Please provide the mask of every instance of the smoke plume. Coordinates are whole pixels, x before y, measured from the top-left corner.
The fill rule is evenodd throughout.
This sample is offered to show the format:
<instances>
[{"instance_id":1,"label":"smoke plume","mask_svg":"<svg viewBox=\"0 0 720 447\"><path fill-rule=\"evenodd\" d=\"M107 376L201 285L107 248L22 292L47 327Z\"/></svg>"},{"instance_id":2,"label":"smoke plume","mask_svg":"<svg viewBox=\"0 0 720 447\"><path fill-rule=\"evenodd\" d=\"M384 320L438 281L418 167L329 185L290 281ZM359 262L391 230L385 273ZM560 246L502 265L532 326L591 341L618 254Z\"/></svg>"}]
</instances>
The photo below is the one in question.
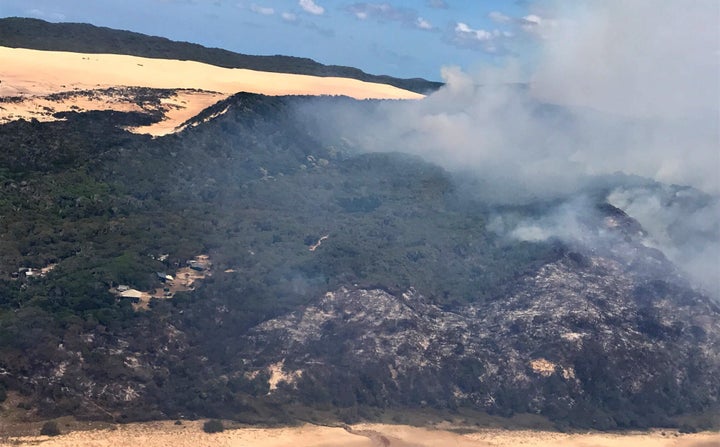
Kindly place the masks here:
<instances>
[{"instance_id":1,"label":"smoke plume","mask_svg":"<svg viewBox=\"0 0 720 447\"><path fill-rule=\"evenodd\" d=\"M327 132L362 151L401 151L417 154L452 171L471 173L478 180L476 193L489 203L518 204L548 199L569 198L601 179L618 173L651 179L665 185L686 185L694 188L691 197L707 196L688 205L679 189L615 186L607 199L639 221L649 233L647 244L657 246L712 293L720 296L720 210L717 199L720 194L720 26L720 4L713 0L682 1L610 0L571 2L537 2L530 8L538 19L533 29L525 29L524 41L518 40L518 50L529 52L510 59L501 67L493 67L472 75L452 66L441 70L446 86L417 102L379 102L356 107L338 104L318 110ZM515 228L515 234L526 234L530 226ZM554 233L535 229L534 237Z\"/></svg>"}]
</instances>

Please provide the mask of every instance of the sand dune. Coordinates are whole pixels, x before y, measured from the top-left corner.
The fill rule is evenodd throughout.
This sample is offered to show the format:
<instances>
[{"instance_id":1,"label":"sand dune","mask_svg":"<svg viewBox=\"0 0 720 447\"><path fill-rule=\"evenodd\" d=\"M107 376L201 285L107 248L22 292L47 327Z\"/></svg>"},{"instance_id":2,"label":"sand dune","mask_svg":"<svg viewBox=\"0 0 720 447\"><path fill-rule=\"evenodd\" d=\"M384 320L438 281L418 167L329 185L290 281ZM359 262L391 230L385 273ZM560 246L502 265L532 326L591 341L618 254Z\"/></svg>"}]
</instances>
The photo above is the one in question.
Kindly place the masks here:
<instances>
[{"instance_id":1,"label":"sand dune","mask_svg":"<svg viewBox=\"0 0 720 447\"><path fill-rule=\"evenodd\" d=\"M117 86L142 86L156 88L189 89L200 89L231 94L241 91L275 95L344 95L359 99L420 99L422 95L385 84L370 83L352 79L266 72L243 69L229 69L198 62L145 58L125 55L105 54L89 54L46 51L0 47L0 81L0 96L50 93L77 88L84 89Z\"/></svg>"},{"instance_id":2,"label":"sand dune","mask_svg":"<svg viewBox=\"0 0 720 447\"><path fill-rule=\"evenodd\" d=\"M57 112L103 110L111 110L123 112L139 112L158 113L164 118L154 124L127 129L133 132L158 136L175 132L181 129L180 125L196 115L206 108L229 96L223 93L183 89L165 93L167 97L162 98L155 102L143 102L138 99L138 93L130 89L114 89L75 90L68 92L63 92L59 95L53 94L30 95L0 103L0 125L20 119L46 121L57 120L53 115Z\"/></svg>"},{"instance_id":3,"label":"sand dune","mask_svg":"<svg viewBox=\"0 0 720 447\"><path fill-rule=\"evenodd\" d=\"M86 94L116 87L146 87L156 89L182 90L167 99L161 111L165 116L163 122L135 131L160 135L174 131L180 124L215 102L241 91L271 95L342 95L360 99L421 99L422 95L385 84L371 83L348 78L311 76L224 68L198 62L145 58L125 55L60 52L0 47L0 97L7 98L0 103L0 124L21 118L48 121L54 112L74 110L101 110L144 111L133 97L124 99L115 94L111 100L102 101L102 93ZM69 92L61 99L47 96L60 92ZM71 92L85 92L75 96Z\"/></svg>"},{"instance_id":4,"label":"sand dune","mask_svg":"<svg viewBox=\"0 0 720 447\"><path fill-rule=\"evenodd\" d=\"M599 433L583 434L567 434L537 431L484 430L468 434L398 425L360 424L347 428L329 427L309 425L287 428L246 428L230 430L215 434L207 434L202 431L202 423L198 421L175 425L170 421L119 425L112 429L76 432L51 438L43 436L30 436L0 439L0 446L22 446L39 445L45 447L133 447L141 445L145 447L190 447L210 445L221 447L339 447L442 447L446 446L467 447L507 447L514 446L563 447L656 447L708 447L720 445L720 433L679 434L659 431L618 434Z\"/></svg>"}]
</instances>

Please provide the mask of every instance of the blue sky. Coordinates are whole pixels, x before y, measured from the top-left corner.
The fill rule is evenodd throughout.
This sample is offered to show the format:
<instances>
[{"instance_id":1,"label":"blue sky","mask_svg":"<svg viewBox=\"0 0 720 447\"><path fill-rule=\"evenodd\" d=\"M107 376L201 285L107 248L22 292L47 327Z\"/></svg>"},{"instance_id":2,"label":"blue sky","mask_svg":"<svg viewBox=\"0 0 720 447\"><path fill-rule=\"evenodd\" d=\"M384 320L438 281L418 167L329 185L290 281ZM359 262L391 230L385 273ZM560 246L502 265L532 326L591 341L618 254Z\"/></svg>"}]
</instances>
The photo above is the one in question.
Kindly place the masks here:
<instances>
[{"instance_id":1,"label":"blue sky","mask_svg":"<svg viewBox=\"0 0 720 447\"><path fill-rule=\"evenodd\" d=\"M251 54L280 54L309 57L323 63L354 66L371 73L439 80L442 66L459 66L466 70L477 70L484 66L501 63L508 56L523 51L532 40L528 38L539 17L531 12L527 1L517 0L397 0L364 2L319 0L0 0L0 16L36 17L50 21L81 22L129 30Z\"/></svg>"}]
</instances>

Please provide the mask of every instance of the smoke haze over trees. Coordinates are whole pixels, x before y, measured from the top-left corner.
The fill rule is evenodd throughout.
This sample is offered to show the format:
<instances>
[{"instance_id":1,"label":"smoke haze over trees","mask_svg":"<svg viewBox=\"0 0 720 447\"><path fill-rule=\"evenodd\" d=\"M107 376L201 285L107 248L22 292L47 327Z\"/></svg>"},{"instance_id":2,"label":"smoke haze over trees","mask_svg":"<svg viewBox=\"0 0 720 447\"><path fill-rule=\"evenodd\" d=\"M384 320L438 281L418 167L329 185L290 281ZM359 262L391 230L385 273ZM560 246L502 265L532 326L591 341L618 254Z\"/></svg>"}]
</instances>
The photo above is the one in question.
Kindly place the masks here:
<instances>
[{"instance_id":1,"label":"smoke haze over trees","mask_svg":"<svg viewBox=\"0 0 720 447\"><path fill-rule=\"evenodd\" d=\"M533 47L533 63L521 62L521 56L509 57L505 65L470 74L452 66L442 69L446 85L420 102L381 102L365 108L338 106L313 112L328 115L321 120L331 133L344 138L351 146L364 151L396 150L418 154L453 171L463 171L478 179L473 193L496 204L528 203L541 199L565 199L585 192L589 187L605 189L609 200L627 211L650 231L648 244L658 246L718 297L720 289L716 275L720 268L720 206L717 199L720 192L720 78L719 74L720 34L717 25L720 7L716 2L587 2L536 2L537 22L522 24L533 39L522 48ZM667 186L644 184L637 177L653 180Z\"/></svg>"}]
</instances>

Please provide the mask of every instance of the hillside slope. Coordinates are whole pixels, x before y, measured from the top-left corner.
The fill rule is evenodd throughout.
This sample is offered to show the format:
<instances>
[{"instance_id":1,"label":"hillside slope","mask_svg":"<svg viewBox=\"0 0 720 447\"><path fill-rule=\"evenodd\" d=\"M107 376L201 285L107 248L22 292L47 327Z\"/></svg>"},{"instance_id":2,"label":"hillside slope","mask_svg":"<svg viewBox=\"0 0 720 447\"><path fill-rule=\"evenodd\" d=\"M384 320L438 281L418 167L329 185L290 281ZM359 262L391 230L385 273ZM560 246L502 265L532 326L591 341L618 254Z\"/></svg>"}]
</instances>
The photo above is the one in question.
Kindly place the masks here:
<instances>
[{"instance_id":1,"label":"hillside slope","mask_svg":"<svg viewBox=\"0 0 720 447\"><path fill-rule=\"evenodd\" d=\"M306 98L238 94L206 110L180 133L156 139L129 133L117 126L141 125L150 118L138 113L100 112L63 114L64 121L46 123L18 121L0 126L1 183L0 266L0 387L29 409L25 417L66 414L121 421L154 418L225 416L249 422L294 421L312 411L329 411L347 421L371 417L384 409L476 409L506 415L529 412L544 415L560 426L607 428L681 424L683 416L711 412L719 406L720 308L693 288L661 253L642 244L642 228L629 216L604 202L603 188L586 192L593 209L583 220L585 239L526 241L509 238L490 224L499 214L509 219L536 218L554 210L555 202L495 209L466 196L455 176L418 158L396 153L356 154L341 141L319 141L296 112ZM203 279L182 292L167 282L181 279L185 266L203 271ZM157 294L140 307L136 297L119 295L122 288ZM341 98L322 99L360 108L363 103Z\"/></svg>"}]
</instances>

